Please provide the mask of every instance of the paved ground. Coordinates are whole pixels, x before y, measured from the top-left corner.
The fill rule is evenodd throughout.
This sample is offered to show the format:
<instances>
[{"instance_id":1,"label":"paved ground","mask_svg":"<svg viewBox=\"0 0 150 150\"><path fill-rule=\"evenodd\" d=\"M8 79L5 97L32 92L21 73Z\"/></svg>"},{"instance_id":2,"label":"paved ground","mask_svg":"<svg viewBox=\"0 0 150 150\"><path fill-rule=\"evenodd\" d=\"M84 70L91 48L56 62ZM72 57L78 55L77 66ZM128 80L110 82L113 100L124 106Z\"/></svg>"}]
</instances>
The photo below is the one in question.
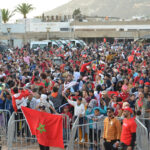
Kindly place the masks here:
<instances>
[{"instance_id":1,"label":"paved ground","mask_svg":"<svg viewBox=\"0 0 150 150\"><path fill-rule=\"evenodd\" d=\"M29 149L23 149L26 150L39 150L39 148L31 148ZM64 150L66 149L54 148L49 149L52 150ZM8 148L6 147L2 147L2 149L0 149L1 150L8 150ZM19 150L19 149L18 148L18 150Z\"/></svg>"}]
</instances>

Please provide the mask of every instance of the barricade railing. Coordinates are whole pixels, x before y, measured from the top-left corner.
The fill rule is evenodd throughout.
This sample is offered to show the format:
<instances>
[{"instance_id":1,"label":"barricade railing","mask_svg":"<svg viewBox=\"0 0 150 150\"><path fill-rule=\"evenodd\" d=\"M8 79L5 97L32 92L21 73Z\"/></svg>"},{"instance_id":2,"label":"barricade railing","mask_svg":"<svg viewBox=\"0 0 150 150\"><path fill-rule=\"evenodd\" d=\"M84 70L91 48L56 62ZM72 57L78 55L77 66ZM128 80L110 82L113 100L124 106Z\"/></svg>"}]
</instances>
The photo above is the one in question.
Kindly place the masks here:
<instances>
[{"instance_id":1,"label":"barricade railing","mask_svg":"<svg viewBox=\"0 0 150 150\"><path fill-rule=\"evenodd\" d=\"M136 145L138 150L150 150L150 146L148 136L148 131L144 124L137 118L136 119L137 126L136 141Z\"/></svg>"},{"instance_id":2,"label":"barricade railing","mask_svg":"<svg viewBox=\"0 0 150 150\"><path fill-rule=\"evenodd\" d=\"M85 118L86 122L87 123L81 124L81 118L78 117L73 125L71 132L71 136L70 141L68 145L68 150L80 149L87 149L91 148L92 149L97 148L97 149L101 148L102 150L103 146L101 143L101 138L103 134L103 125L104 117L100 120L97 122L93 122L89 123L91 119Z\"/></svg>"},{"instance_id":3,"label":"barricade railing","mask_svg":"<svg viewBox=\"0 0 150 150\"><path fill-rule=\"evenodd\" d=\"M67 150L74 150L74 140L77 129L77 126L79 122L79 117L77 117L72 126L70 137L70 139L68 145Z\"/></svg>"},{"instance_id":4,"label":"barricade railing","mask_svg":"<svg viewBox=\"0 0 150 150\"><path fill-rule=\"evenodd\" d=\"M11 115L10 111L6 110L0 109L0 148L3 146L5 146L7 142L7 131L8 121Z\"/></svg>"},{"instance_id":5,"label":"barricade railing","mask_svg":"<svg viewBox=\"0 0 150 150\"><path fill-rule=\"evenodd\" d=\"M69 118L69 116L62 114L63 118L63 137L64 145L67 146L68 144L68 142L70 138L71 122L73 121Z\"/></svg>"},{"instance_id":6,"label":"barricade railing","mask_svg":"<svg viewBox=\"0 0 150 150\"><path fill-rule=\"evenodd\" d=\"M68 150L80 149L99 148L103 149L102 138L103 133L104 117L102 118L97 122L93 121L91 123L91 119L90 119L83 117L84 118L81 124L81 119L78 117L76 118L74 123L72 125L72 130L70 130L71 128L71 120L68 116L64 115L63 116L63 135L64 143L67 147ZM5 121L8 125L8 129L7 131L7 126L6 124L5 130L7 142L8 150L14 150L31 149L33 150L38 148L38 144L37 140L35 136L31 136L30 131L27 124L25 119L22 114L23 113L16 113L18 114L13 113L9 120ZM136 140L137 148L139 150L150 150L149 148L148 133L147 129L144 125L140 120L136 118L137 126L137 142ZM9 112L5 111L6 113L5 112L6 117Z\"/></svg>"},{"instance_id":7,"label":"barricade railing","mask_svg":"<svg viewBox=\"0 0 150 150\"><path fill-rule=\"evenodd\" d=\"M7 147L8 145L8 150L18 150L27 149L31 150L38 149L38 143L36 137L31 135L30 131L25 118L24 118L22 113L13 113L9 121L8 126L8 140ZM63 117L63 134L64 144L67 145L70 137L70 120L68 116L64 115L62 115Z\"/></svg>"},{"instance_id":8,"label":"barricade railing","mask_svg":"<svg viewBox=\"0 0 150 150\"><path fill-rule=\"evenodd\" d=\"M142 121L140 122L144 124L148 131L148 135L150 132L150 118L139 118L140 121Z\"/></svg>"}]
</instances>

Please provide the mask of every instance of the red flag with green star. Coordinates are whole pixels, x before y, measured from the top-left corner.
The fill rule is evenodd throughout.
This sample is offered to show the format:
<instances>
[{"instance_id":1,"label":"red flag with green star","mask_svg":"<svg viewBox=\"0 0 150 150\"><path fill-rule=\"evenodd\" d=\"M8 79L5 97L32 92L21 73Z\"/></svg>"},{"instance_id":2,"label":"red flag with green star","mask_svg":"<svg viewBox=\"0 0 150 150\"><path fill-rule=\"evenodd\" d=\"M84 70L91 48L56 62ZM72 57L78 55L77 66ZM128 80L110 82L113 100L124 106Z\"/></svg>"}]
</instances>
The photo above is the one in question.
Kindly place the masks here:
<instances>
[{"instance_id":1,"label":"red flag with green star","mask_svg":"<svg viewBox=\"0 0 150 150\"><path fill-rule=\"evenodd\" d=\"M39 144L40 144L44 146L64 148L63 137L63 119L61 115L55 115L44 112L42 112L25 107L21 107L23 113L29 126L30 130L32 135L36 135Z\"/></svg>"}]
</instances>

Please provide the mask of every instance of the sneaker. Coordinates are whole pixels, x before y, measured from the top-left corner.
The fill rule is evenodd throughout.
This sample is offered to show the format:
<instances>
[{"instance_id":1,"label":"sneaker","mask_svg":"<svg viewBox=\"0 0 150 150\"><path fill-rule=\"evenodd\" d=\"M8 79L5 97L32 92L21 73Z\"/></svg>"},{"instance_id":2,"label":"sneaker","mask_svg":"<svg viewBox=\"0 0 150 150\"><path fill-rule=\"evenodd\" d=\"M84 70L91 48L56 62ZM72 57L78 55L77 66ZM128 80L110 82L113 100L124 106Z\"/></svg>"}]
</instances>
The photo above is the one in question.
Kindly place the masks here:
<instances>
[{"instance_id":1,"label":"sneaker","mask_svg":"<svg viewBox=\"0 0 150 150\"><path fill-rule=\"evenodd\" d=\"M78 142L78 138L77 139L76 137L75 142Z\"/></svg>"},{"instance_id":2,"label":"sneaker","mask_svg":"<svg viewBox=\"0 0 150 150\"><path fill-rule=\"evenodd\" d=\"M85 142L85 139L82 138L81 141L81 143Z\"/></svg>"}]
</instances>

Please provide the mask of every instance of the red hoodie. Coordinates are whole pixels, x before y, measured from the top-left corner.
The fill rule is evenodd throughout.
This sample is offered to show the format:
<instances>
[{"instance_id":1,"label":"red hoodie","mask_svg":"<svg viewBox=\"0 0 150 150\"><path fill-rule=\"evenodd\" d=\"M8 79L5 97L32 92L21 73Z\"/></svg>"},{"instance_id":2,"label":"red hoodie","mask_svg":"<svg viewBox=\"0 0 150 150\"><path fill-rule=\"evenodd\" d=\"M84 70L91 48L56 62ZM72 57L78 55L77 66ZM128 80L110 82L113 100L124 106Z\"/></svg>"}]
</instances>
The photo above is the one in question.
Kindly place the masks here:
<instances>
[{"instance_id":1,"label":"red hoodie","mask_svg":"<svg viewBox=\"0 0 150 150\"><path fill-rule=\"evenodd\" d=\"M21 106L26 106L26 102L25 98L30 95L30 92L27 90L22 90L22 91L18 93L13 95L12 98L12 103L14 111L17 112L18 109L21 109Z\"/></svg>"},{"instance_id":2,"label":"red hoodie","mask_svg":"<svg viewBox=\"0 0 150 150\"><path fill-rule=\"evenodd\" d=\"M80 72L83 72L87 70L86 66L90 65L92 63L90 62L88 63L86 63L81 66Z\"/></svg>"}]
</instances>

